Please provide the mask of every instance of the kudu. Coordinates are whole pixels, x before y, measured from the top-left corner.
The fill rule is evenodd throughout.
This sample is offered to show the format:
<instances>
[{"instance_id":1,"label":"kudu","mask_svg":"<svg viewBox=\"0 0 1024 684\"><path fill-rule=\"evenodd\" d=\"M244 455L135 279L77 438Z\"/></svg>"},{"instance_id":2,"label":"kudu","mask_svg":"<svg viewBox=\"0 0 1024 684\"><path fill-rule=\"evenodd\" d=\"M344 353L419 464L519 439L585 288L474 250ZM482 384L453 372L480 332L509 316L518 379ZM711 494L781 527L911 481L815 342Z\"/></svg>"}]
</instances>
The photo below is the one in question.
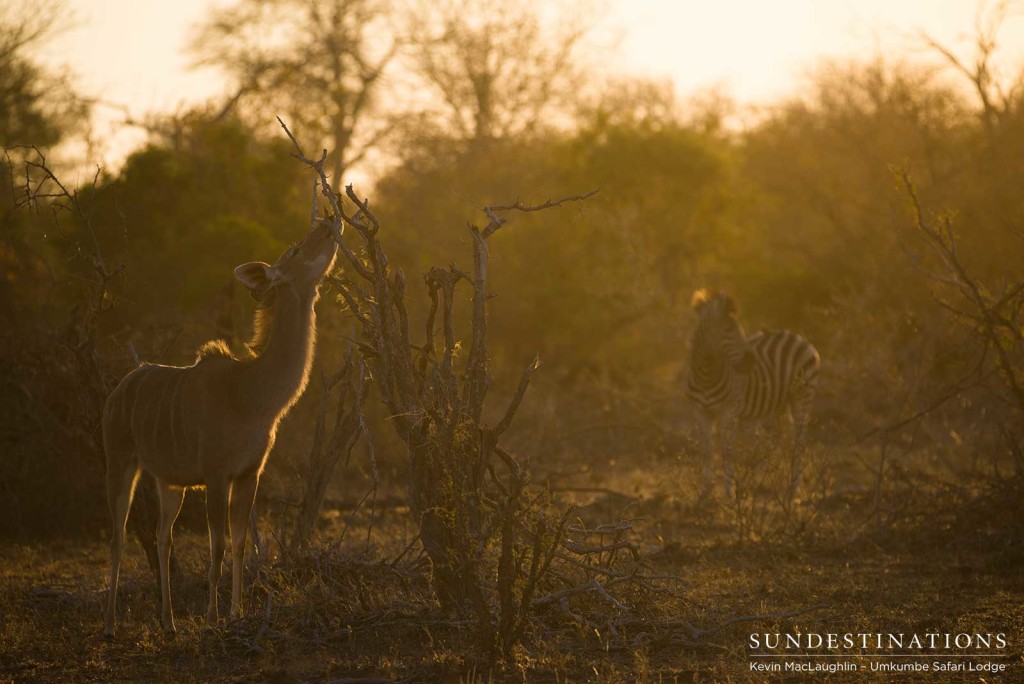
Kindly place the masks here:
<instances>
[{"instance_id":1,"label":"kudu","mask_svg":"<svg viewBox=\"0 0 1024 684\"><path fill-rule=\"evenodd\" d=\"M231 617L241 613L242 572L247 528L259 478L274 441L278 423L305 390L313 358L315 338L315 304L320 283L332 267L337 247L330 230L324 224L310 232L303 242L287 250L273 266L258 261L235 267L234 274L258 302L254 335L245 358L234 358L221 340L201 346L194 365L183 367L143 364L125 376L108 398L103 415L103 440L107 464L107 498L113 520L110 581L104 633L113 637L117 587L127 517L141 469L151 474L156 482L160 511L157 536L163 629L174 632L169 582L169 560L172 527L178 515L187 488L205 486L210 544L208 623L218 620L217 586L220 578L225 547L225 526L229 517L232 559Z\"/></svg>"}]
</instances>

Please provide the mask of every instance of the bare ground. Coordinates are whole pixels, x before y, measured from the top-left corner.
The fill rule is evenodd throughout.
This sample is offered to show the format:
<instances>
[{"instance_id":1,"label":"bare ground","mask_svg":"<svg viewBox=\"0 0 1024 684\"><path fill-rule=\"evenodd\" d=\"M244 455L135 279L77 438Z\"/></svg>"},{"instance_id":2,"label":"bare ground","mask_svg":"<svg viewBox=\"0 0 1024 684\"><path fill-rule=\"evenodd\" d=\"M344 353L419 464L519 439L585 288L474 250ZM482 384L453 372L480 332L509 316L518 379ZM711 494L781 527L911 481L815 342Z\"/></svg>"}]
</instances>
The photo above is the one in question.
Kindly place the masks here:
<instances>
[{"instance_id":1,"label":"bare ground","mask_svg":"<svg viewBox=\"0 0 1024 684\"><path fill-rule=\"evenodd\" d=\"M646 573L680 578L615 595L625 610L596 595L541 607L513 660L491 668L474 656L474 625L452 620L439 611L429 592L428 567L416 546L402 555L416 535L407 511L398 505L378 509L367 544L369 517L364 510L325 515L322 546L307 554L285 558L275 555L275 518L270 514L260 523L269 556L248 569L247 618L204 626L206 541L201 532L182 530L175 540L180 566L173 590L179 633L169 638L158 627L153 580L138 544L130 545L123 574L118 637L110 642L101 637L107 566L104 540L0 546L0 681L474 681L827 681L1024 681L1024 569L1016 488L1005 484L963 489L915 479L880 490L831 487L832 494L809 498L786 515L760 482L751 483L741 504L698 506L684 495L675 495L645 467L611 482L590 472L554 495L575 503L581 522L633 519ZM871 672L872 656L854 651L842 659L860 666L859 673L763 674L751 671L750 634L761 633L1005 633L1008 646L1000 652L1005 674L958 672L884 675ZM228 582L221 581L221 606L226 611Z\"/></svg>"}]
</instances>

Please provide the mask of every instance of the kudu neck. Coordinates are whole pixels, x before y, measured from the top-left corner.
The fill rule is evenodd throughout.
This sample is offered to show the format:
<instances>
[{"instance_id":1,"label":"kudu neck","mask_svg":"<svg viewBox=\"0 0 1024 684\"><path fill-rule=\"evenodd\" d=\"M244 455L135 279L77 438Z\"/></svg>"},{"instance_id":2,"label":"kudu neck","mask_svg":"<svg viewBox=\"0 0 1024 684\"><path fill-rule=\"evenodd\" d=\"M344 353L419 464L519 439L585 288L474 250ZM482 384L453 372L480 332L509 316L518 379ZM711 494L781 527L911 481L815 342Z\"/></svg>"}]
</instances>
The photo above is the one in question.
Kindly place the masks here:
<instances>
[{"instance_id":1,"label":"kudu neck","mask_svg":"<svg viewBox=\"0 0 1024 684\"><path fill-rule=\"evenodd\" d=\"M287 286L275 293L273 303L257 313L255 343L257 356L250 365L259 390L253 395L262 408L270 412L286 410L297 399L305 385L311 368L315 343L315 304L317 297L315 292L306 296Z\"/></svg>"}]
</instances>

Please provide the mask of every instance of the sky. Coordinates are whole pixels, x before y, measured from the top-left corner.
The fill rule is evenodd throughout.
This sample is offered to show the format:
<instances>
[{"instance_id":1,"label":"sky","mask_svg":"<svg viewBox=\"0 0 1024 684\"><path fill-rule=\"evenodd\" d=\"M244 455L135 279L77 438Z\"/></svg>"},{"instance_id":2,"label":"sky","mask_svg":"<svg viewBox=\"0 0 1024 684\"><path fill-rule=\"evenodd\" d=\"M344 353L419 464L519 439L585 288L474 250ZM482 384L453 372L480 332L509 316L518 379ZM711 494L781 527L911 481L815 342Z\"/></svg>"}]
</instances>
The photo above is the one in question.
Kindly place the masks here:
<instances>
[{"instance_id":1,"label":"sky","mask_svg":"<svg viewBox=\"0 0 1024 684\"><path fill-rule=\"evenodd\" d=\"M893 54L921 52L920 31L924 31L946 45L959 47L961 54L968 54L979 8L991 8L995 3L973 0L684 0L661 2L654 0L616 0L613 5L615 17L626 33L623 45L626 62L634 68L669 75L682 93L718 82L743 102L771 100L796 90L807 71L823 57L871 57L880 53ZM1006 58L1020 64L1024 52L1024 12L1007 21L999 35Z\"/></svg>"},{"instance_id":2,"label":"sky","mask_svg":"<svg viewBox=\"0 0 1024 684\"><path fill-rule=\"evenodd\" d=\"M745 104L765 103L795 92L811 68L823 58L870 57L880 54L923 53L917 32L924 31L967 56L979 5L979 0L602 0L607 7L606 32L616 37L616 49L607 51L607 70L670 79L681 96L715 86ZM71 69L81 90L102 102L95 113L97 138L108 141L104 162L114 165L143 138L142 132L117 125L127 112L137 118L151 111L176 111L219 94L225 87L213 71L191 69L186 49L193 28L211 6L230 4L229 0L67 0L74 16L74 26L47 47L46 58ZM999 35L1003 69L1024 67L1024 10L1022 6L1005 24Z\"/></svg>"}]
</instances>

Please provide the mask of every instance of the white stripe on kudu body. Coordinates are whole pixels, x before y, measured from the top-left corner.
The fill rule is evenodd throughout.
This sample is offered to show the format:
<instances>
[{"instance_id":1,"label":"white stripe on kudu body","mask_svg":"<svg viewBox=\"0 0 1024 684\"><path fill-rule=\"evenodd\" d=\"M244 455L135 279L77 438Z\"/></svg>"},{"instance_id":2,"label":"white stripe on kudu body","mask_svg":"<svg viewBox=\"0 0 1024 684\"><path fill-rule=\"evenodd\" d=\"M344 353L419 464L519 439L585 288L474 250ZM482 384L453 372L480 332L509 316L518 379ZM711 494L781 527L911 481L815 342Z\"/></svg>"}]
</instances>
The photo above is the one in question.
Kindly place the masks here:
<instances>
[{"instance_id":1,"label":"white stripe on kudu body","mask_svg":"<svg viewBox=\"0 0 1024 684\"><path fill-rule=\"evenodd\" d=\"M790 497L794 494L801 476L803 443L820 364L818 351L802 336L786 330L756 333L747 338L736 318L736 305L731 296L722 292L711 295L700 289L692 299L699 318L693 340L690 371L687 386L688 396L699 406L702 417L703 456L702 475L703 494L710 490L713 455L717 435L726 474L726 490L730 493L732 486L731 449L739 421L787 413L793 422L794 432Z\"/></svg>"},{"instance_id":2,"label":"white stripe on kudu body","mask_svg":"<svg viewBox=\"0 0 1024 684\"><path fill-rule=\"evenodd\" d=\"M127 517L140 471L145 470L155 478L161 510L157 535L162 607L160 619L165 630L174 631L168 572L172 528L188 487L205 486L211 555L207 620L215 623L218 617L217 590L225 547L225 529L230 526L232 561L231 615L241 613L242 566L249 517L263 466L273 445L278 422L304 391L313 359L315 335L315 306L321 281L332 266L337 246L326 225L314 229L303 242L288 249L273 266L258 261L236 267L235 276L260 304L255 317L255 333L244 358L235 358L222 341L209 342L201 347L194 365L183 367L143 364L123 378L108 398L103 415L103 439L107 465L107 494L112 520L110 588L104 630L106 636L114 635L117 585Z\"/></svg>"}]
</instances>

